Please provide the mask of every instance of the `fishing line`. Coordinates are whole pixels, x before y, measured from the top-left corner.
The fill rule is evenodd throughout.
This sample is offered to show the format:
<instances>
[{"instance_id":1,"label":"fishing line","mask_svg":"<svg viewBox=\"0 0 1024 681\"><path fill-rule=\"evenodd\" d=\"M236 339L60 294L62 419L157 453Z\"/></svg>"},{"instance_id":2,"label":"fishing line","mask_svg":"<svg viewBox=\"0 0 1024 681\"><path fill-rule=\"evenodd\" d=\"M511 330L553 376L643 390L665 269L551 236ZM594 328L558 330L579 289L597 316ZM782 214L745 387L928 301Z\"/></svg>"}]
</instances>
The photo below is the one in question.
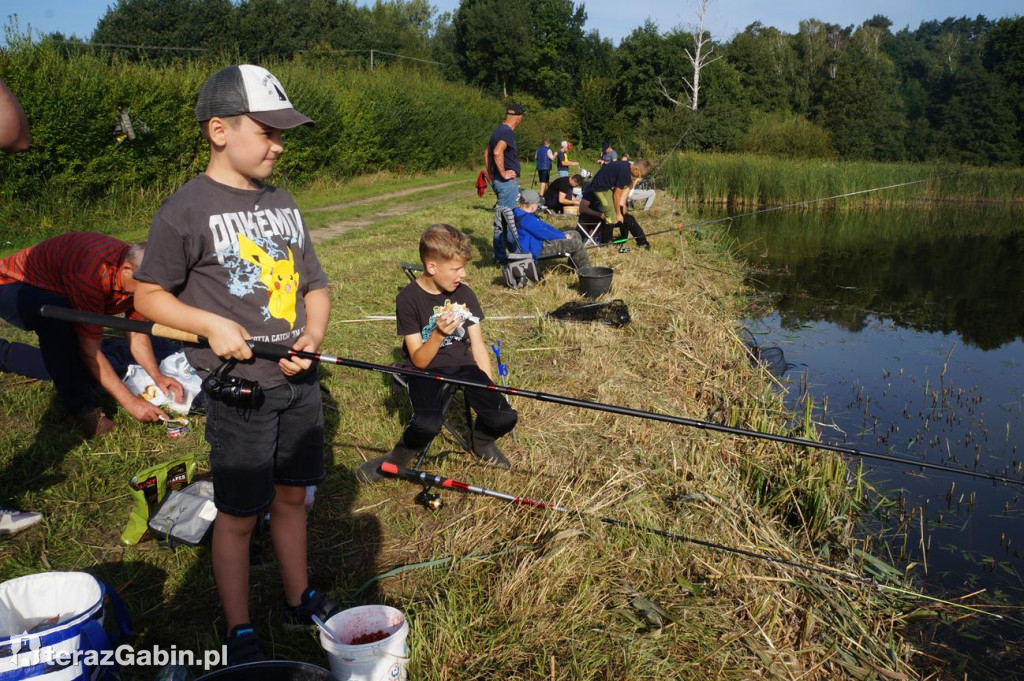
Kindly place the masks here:
<instances>
[{"instance_id":1,"label":"fishing line","mask_svg":"<svg viewBox=\"0 0 1024 681\"><path fill-rule=\"evenodd\" d=\"M692 228L697 229L703 226L715 224L740 218L802 206L812 205L817 203L907 186L928 182L955 176L951 175L923 179L875 188L844 193L842 194L770 207L710 220L689 224L681 224L674 227L653 232L644 236L646 238L675 231L681 232L686 228ZM630 236L610 242L586 246L586 248L598 248L625 243L638 238Z\"/></svg>"},{"instance_id":2,"label":"fishing line","mask_svg":"<svg viewBox=\"0 0 1024 681\"><path fill-rule=\"evenodd\" d=\"M951 466L872 452L839 445L745 429L655 412L573 398L565 396L469 380L411 368L379 364L318 353L297 350L276 344L250 340L249 345L257 356L269 359L285 359L296 357L391 375L400 375L435 380L440 382L525 397L542 401L702 429L822 450L986 480L1020 486L1024 486L1024 481L994 474L955 468ZM208 346L207 340L195 334L150 322L145 322L59 307L44 305L40 311L41 316L71 322L119 329L173 339L202 346Z\"/></svg>"}]
</instances>

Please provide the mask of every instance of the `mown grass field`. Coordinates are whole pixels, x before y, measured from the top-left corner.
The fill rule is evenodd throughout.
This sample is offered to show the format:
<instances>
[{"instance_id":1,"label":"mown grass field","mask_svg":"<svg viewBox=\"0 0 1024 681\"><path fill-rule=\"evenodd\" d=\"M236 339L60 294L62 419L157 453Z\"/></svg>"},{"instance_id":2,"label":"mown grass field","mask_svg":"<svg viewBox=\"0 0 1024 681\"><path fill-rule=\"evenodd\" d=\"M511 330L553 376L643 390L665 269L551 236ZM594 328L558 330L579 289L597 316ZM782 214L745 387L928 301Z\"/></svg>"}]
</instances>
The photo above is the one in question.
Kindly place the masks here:
<instances>
[{"instance_id":1,"label":"mown grass field","mask_svg":"<svg viewBox=\"0 0 1024 681\"><path fill-rule=\"evenodd\" d=\"M381 374L331 366L321 368L327 406L329 476L318 492L310 524L311 581L345 604L386 603L403 610L410 620L411 679L908 678L916 676L914 651L900 634L904 616L916 607L873 588L599 523L595 514L788 559L867 574L880 569L859 552L871 548L851 535L858 509L854 475L842 461L823 453L520 398L511 400L521 415L516 439L501 441L514 466L508 473L484 466L443 435L434 442L424 468L456 479L577 509L569 514L546 513L482 497L446 492L444 509L431 513L412 503L419 488L399 480L361 487L352 476L355 466L392 448L409 413L404 400ZM561 265L546 265L543 283L520 291L505 289L491 260L492 196L477 200L466 180L466 195L318 243L318 254L331 280L332 316L323 351L382 364L393 362L398 344L393 322L365 321L365 315L393 314L393 297L406 282L398 264L417 261L417 236L433 222L448 222L470 234L475 248L468 279L488 316L536 315L533 319L483 321L486 341L501 343L512 386L780 433L786 418L765 374L750 365L734 325L743 304L740 267L713 235L687 232L656 237L653 252L592 251L592 261L615 269L613 295L626 300L634 321L624 329L550 321L542 315L579 296L574 272ZM189 451L206 465L201 416L185 439L169 439L162 428L135 423L121 411L116 434L88 442L69 432L51 386L4 374L0 379L0 497L18 507L43 512L44 524L0 544L0 579L46 570L86 570L120 590L136 620L135 647L159 644L199 650L217 646L222 623L207 547L165 550L150 539L130 548L118 541L130 509L127 482L139 469ZM327 665L314 634L286 632L277 624L283 595L269 546L256 546L263 562L252 568L252 617L269 654ZM336 192L320 186L301 205L329 206L399 185L372 183ZM663 196L642 222L651 232L683 219ZM323 229L344 216L326 211L310 222ZM126 221L125 238L139 238L142 218ZM128 670L127 678L152 679L151 670ZM26 339L5 325L4 337Z\"/></svg>"}]
</instances>

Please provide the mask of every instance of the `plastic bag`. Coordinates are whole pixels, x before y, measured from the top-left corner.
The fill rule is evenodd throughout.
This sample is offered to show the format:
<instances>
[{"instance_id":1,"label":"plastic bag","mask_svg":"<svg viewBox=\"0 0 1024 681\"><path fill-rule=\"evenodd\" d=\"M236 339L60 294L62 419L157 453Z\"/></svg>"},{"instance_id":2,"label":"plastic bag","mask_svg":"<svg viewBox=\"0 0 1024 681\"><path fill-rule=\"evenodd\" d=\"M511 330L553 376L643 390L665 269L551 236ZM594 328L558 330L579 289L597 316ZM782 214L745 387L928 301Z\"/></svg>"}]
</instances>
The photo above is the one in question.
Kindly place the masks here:
<instances>
[{"instance_id":1,"label":"plastic bag","mask_svg":"<svg viewBox=\"0 0 1024 681\"><path fill-rule=\"evenodd\" d=\"M196 396L201 392L201 380L188 362L183 352L177 352L165 358L159 365L160 372L169 377L174 378L182 384L184 391L181 402L174 402L157 387L153 379L141 366L133 364L128 366L123 382L132 393L145 399L155 406L167 408L182 414L188 413Z\"/></svg>"},{"instance_id":2,"label":"plastic bag","mask_svg":"<svg viewBox=\"0 0 1024 681\"><path fill-rule=\"evenodd\" d=\"M213 499L214 491L212 480L200 480L180 490L171 490L148 522L149 528L172 548L179 545L198 545L206 538L217 514Z\"/></svg>"}]
</instances>

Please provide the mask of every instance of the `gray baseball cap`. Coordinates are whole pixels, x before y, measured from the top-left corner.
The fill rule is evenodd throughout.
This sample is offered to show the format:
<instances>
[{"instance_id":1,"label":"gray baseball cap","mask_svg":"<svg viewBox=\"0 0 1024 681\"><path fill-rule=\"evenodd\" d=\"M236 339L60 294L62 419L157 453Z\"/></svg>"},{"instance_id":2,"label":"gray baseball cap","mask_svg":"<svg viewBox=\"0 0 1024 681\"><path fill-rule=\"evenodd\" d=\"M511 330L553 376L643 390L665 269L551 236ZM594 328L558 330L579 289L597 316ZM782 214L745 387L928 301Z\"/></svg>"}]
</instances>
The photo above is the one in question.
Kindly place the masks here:
<instances>
[{"instance_id":1,"label":"gray baseball cap","mask_svg":"<svg viewBox=\"0 0 1024 681\"><path fill-rule=\"evenodd\" d=\"M540 203L541 199L539 194L535 190L528 188L520 190L521 202L526 205L535 205Z\"/></svg>"},{"instance_id":2,"label":"gray baseball cap","mask_svg":"<svg viewBox=\"0 0 1024 681\"><path fill-rule=\"evenodd\" d=\"M247 64L223 68L208 78L200 90L195 109L197 122L203 122L215 117L246 115L261 123L274 129L285 130L304 125L314 126L316 122L294 109L279 80L263 67Z\"/></svg>"}]
</instances>

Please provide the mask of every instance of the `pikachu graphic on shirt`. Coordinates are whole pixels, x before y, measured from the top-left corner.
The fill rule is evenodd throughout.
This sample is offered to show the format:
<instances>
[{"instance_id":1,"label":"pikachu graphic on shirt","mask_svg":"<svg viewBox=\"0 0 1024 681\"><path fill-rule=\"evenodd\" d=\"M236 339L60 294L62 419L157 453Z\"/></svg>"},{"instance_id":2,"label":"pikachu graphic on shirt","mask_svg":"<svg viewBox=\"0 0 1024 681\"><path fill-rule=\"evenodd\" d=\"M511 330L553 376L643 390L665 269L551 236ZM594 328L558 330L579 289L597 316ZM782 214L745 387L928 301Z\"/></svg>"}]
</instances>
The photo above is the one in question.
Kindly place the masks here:
<instances>
[{"instance_id":1,"label":"pikachu graphic on shirt","mask_svg":"<svg viewBox=\"0 0 1024 681\"><path fill-rule=\"evenodd\" d=\"M237 236L239 247L239 257L259 267L261 282L267 287L269 296L268 309L271 317L288 321L290 329L294 327L296 316L295 306L299 287L300 275L295 271L293 254L289 246L287 259L273 260L260 246L240 232Z\"/></svg>"}]
</instances>

